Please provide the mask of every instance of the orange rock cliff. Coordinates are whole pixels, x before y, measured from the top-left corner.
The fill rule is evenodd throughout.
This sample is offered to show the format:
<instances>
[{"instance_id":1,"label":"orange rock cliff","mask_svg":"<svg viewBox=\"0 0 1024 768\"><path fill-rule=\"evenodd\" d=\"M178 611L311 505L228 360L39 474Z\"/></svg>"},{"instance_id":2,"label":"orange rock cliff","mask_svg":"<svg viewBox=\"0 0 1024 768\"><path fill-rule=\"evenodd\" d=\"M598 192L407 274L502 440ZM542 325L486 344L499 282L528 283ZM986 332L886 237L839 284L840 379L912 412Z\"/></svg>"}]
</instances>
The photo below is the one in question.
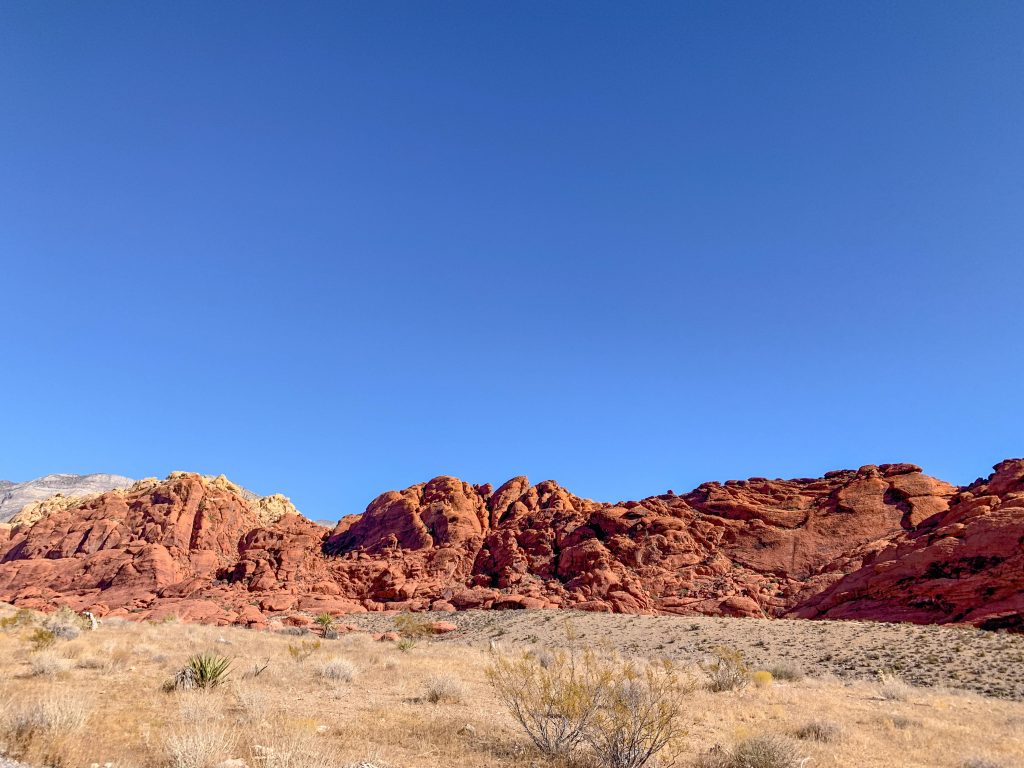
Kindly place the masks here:
<instances>
[{"instance_id":1,"label":"orange rock cliff","mask_svg":"<svg viewBox=\"0 0 1024 768\"><path fill-rule=\"evenodd\" d=\"M362 514L343 518L332 530L305 519L282 495L253 499L228 480L181 472L105 493L38 506L0 527L0 600L43 610L61 605L134 619L159 619L173 615L189 620L262 626L295 613L466 609L569 608L597 611L970 623L983 628L1024 631L1024 458L1000 462L992 475L961 489L926 475L912 464L890 464L827 473L823 478L706 483L684 495L667 494L610 505L577 497L551 480L534 485L520 476L495 489L446 477L378 496Z\"/></svg>"}]
</instances>

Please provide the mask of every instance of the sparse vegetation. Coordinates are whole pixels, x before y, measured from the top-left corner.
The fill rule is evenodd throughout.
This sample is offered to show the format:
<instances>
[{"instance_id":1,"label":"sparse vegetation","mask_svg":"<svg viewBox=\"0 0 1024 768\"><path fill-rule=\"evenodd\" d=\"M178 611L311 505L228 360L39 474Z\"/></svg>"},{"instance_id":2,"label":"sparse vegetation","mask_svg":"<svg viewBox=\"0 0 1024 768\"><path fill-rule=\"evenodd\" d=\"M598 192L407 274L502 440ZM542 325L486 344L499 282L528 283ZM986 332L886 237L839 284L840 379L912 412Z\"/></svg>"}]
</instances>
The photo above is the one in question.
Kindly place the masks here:
<instances>
[{"instance_id":1,"label":"sparse vegetation","mask_svg":"<svg viewBox=\"0 0 1024 768\"><path fill-rule=\"evenodd\" d=\"M585 740L587 728L603 703L603 697L612 680L612 672L592 651L580 652L571 650L553 653L543 664L534 653L523 652L507 656L498 655L487 669L487 676L500 700L536 747L545 755L565 756Z\"/></svg>"},{"instance_id":2,"label":"sparse vegetation","mask_svg":"<svg viewBox=\"0 0 1024 768\"><path fill-rule=\"evenodd\" d=\"M680 718L680 697L693 688L681 680L675 668L668 662L653 664L638 664L627 662L619 665L608 689L602 696L601 706L585 729L585 739L593 750L600 764L606 768L641 768L683 734Z\"/></svg>"},{"instance_id":3,"label":"sparse vegetation","mask_svg":"<svg viewBox=\"0 0 1024 768\"><path fill-rule=\"evenodd\" d=\"M783 682L798 682L805 679L806 675L802 667L794 662L783 660L771 664L766 667L766 671L770 672L775 680Z\"/></svg>"},{"instance_id":4,"label":"sparse vegetation","mask_svg":"<svg viewBox=\"0 0 1024 768\"><path fill-rule=\"evenodd\" d=\"M740 744L749 736L775 736L812 766L892 768L921 764L941 768L1008 768L1024 764L1024 703L914 686L908 702L879 697L877 680L851 678L842 683L826 675L759 689L753 681L735 693L710 693L697 666L728 633L749 626L740 620L702 619L699 635L686 631L688 618L580 615L572 619L578 630L563 638L558 634L565 615L548 611L459 615L460 639L448 635L397 654L392 643L375 642L374 634L393 630L395 616L366 614L345 618L373 632L347 632L336 642L328 641L303 664L292 663L289 645L320 638L184 623L103 621L98 628L33 652L25 639L48 618L34 613L19 627L0 633L0 752L34 767L77 768L93 764L149 768L231 768L338 768L358 765L481 768L605 768L640 765L650 745L659 746L642 768L691 768L698 759L717 767L734 768L740 758L766 760L765 751ZM574 648L577 661L586 655L585 644L620 643L595 653L595 670L612 670L586 725L568 756L544 756L501 700L486 673L496 660L526 658L555 679L562 658ZM800 631L815 658L848 626L778 621L751 625L759 632L736 637L753 669L770 671L781 645L771 632ZM159 687L191 658L213 649L234 660L229 678L219 686L162 694ZM673 681L679 688L666 697L648 697L647 675L663 670L648 657L658 644L677 656ZM883 626L859 627L865 647L890 648L904 631L923 633L935 630ZM977 653L991 654L1003 644L1012 665L1024 638L979 633L971 638ZM658 738L657 724L674 715L669 729L683 738ZM337 658L352 665L357 674L349 683L347 669L325 672ZM649 634L653 638L642 653L623 647ZM491 634L507 630L492 652L485 650ZM671 701L671 706L646 706L646 701ZM15 614L0 604L0 620ZM803 648L793 642L790 659Z\"/></svg>"},{"instance_id":5,"label":"sparse vegetation","mask_svg":"<svg viewBox=\"0 0 1024 768\"><path fill-rule=\"evenodd\" d=\"M460 680L450 675L444 674L435 674L427 678L423 698L430 703L458 703L462 701L464 696L464 687Z\"/></svg>"},{"instance_id":6,"label":"sparse vegetation","mask_svg":"<svg viewBox=\"0 0 1024 768\"><path fill-rule=\"evenodd\" d=\"M713 649L713 660L700 665L708 679L707 688L714 693L736 690L745 686L750 682L750 672L745 662L743 654L734 648L720 646Z\"/></svg>"},{"instance_id":7,"label":"sparse vegetation","mask_svg":"<svg viewBox=\"0 0 1024 768\"><path fill-rule=\"evenodd\" d=\"M904 701L908 700L911 690L907 683L895 674L887 672L881 672L878 676L878 682L877 691L879 696L884 699L894 701Z\"/></svg>"},{"instance_id":8,"label":"sparse vegetation","mask_svg":"<svg viewBox=\"0 0 1024 768\"><path fill-rule=\"evenodd\" d=\"M335 623L334 617L328 613L321 613L315 617L314 622L320 629L322 638L327 638L329 632L333 630Z\"/></svg>"},{"instance_id":9,"label":"sparse vegetation","mask_svg":"<svg viewBox=\"0 0 1024 768\"><path fill-rule=\"evenodd\" d=\"M215 688L227 680L232 661L228 658L212 653L204 653L191 656L185 665L175 673L174 677L164 685L166 690L186 690Z\"/></svg>"},{"instance_id":10,"label":"sparse vegetation","mask_svg":"<svg viewBox=\"0 0 1024 768\"><path fill-rule=\"evenodd\" d=\"M304 662L314 653L321 648L321 640L309 640L307 641L302 641L297 644L288 644L288 652L292 659L298 663Z\"/></svg>"},{"instance_id":11,"label":"sparse vegetation","mask_svg":"<svg viewBox=\"0 0 1024 768\"><path fill-rule=\"evenodd\" d=\"M423 638L432 634L430 627L430 621L421 615L406 613L398 615L395 619L395 625L396 629L403 638L415 640Z\"/></svg>"},{"instance_id":12,"label":"sparse vegetation","mask_svg":"<svg viewBox=\"0 0 1024 768\"><path fill-rule=\"evenodd\" d=\"M355 665L349 660L342 658L332 658L318 665L316 671L317 675L323 679L336 682L351 683L355 679L357 672Z\"/></svg>"},{"instance_id":13,"label":"sparse vegetation","mask_svg":"<svg viewBox=\"0 0 1024 768\"><path fill-rule=\"evenodd\" d=\"M697 768L801 768L804 761L795 745L782 737L771 735L759 735L738 741L731 749L716 748L701 756L696 763Z\"/></svg>"},{"instance_id":14,"label":"sparse vegetation","mask_svg":"<svg viewBox=\"0 0 1024 768\"><path fill-rule=\"evenodd\" d=\"M841 738L842 732L842 728L836 723L830 721L820 720L813 720L801 726L796 730L794 735L799 739L807 741L814 741L822 743L832 743L837 741Z\"/></svg>"}]
</instances>

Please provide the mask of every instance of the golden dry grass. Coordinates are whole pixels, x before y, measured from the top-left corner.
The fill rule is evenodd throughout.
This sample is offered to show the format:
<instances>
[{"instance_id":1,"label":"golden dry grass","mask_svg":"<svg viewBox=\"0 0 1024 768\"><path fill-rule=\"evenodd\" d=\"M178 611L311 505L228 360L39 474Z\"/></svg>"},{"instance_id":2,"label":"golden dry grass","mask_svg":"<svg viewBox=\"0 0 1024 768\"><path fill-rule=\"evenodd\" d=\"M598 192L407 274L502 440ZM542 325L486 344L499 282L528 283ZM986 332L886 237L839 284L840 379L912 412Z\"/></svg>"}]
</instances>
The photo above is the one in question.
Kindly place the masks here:
<instances>
[{"instance_id":1,"label":"golden dry grass","mask_svg":"<svg viewBox=\"0 0 1024 768\"><path fill-rule=\"evenodd\" d=\"M294 661L287 648L302 639L282 634L174 623L109 623L40 652L30 651L28 626L0 631L0 750L29 764L68 767L113 764L118 768L212 768L227 759L239 759L252 768L336 768L361 761L398 768L504 768L554 765L533 753L489 687L484 674L490 651L482 644L424 640L405 652L358 632L325 642L303 662ZM807 679L721 693L699 691L680 697L679 708L687 734L678 746L679 765L689 765L703 750L757 734L778 734L792 738L813 721L838 724L840 736L832 741L796 740L809 766L960 768L967 760L984 758L1006 767L1024 765L1024 704L962 692L909 687L904 698L886 698L875 681L843 681L810 668ZM227 684L208 691L161 692L161 686L193 654L210 650L234 659ZM434 696L441 680L457 686L458 696ZM324 673L333 666L344 674Z\"/></svg>"}]
</instances>

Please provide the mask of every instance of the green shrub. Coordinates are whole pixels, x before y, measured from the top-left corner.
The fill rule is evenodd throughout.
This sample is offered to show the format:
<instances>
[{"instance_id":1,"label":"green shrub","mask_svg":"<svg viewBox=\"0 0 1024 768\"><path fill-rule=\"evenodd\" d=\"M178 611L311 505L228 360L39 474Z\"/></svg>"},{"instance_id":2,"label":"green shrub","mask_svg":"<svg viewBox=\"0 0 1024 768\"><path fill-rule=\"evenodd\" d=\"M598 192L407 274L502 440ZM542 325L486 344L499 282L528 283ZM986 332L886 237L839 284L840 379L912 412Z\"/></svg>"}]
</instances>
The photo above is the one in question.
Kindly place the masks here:
<instances>
[{"instance_id":1,"label":"green shrub","mask_svg":"<svg viewBox=\"0 0 1024 768\"><path fill-rule=\"evenodd\" d=\"M32 651L39 651L50 647L54 645L57 639L56 633L48 629L39 627L35 629L28 637L28 641L32 646Z\"/></svg>"},{"instance_id":2,"label":"green shrub","mask_svg":"<svg viewBox=\"0 0 1024 768\"><path fill-rule=\"evenodd\" d=\"M396 642L396 648L402 652L407 652L413 649L417 645L417 641L411 638L403 637Z\"/></svg>"},{"instance_id":3,"label":"green shrub","mask_svg":"<svg viewBox=\"0 0 1024 768\"><path fill-rule=\"evenodd\" d=\"M297 644L289 644L287 648L290 655L294 661L301 663L307 659L321 647L321 640L310 640L308 641L302 641Z\"/></svg>"},{"instance_id":4,"label":"green shrub","mask_svg":"<svg viewBox=\"0 0 1024 768\"><path fill-rule=\"evenodd\" d=\"M28 626L34 623L35 617L34 612L23 608L18 610L13 614L0 619L0 629L5 631Z\"/></svg>"},{"instance_id":5,"label":"green shrub","mask_svg":"<svg viewBox=\"0 0 1024 768\"><path fill-rule=\"evenodd\" d=\"M750 682L750 672L740 651L724 646L713 649L714 661L700 664L701 668L708 677L707 688L713 692L721 692L735 690L745 687Z\"/></svg>"}]
</instances>

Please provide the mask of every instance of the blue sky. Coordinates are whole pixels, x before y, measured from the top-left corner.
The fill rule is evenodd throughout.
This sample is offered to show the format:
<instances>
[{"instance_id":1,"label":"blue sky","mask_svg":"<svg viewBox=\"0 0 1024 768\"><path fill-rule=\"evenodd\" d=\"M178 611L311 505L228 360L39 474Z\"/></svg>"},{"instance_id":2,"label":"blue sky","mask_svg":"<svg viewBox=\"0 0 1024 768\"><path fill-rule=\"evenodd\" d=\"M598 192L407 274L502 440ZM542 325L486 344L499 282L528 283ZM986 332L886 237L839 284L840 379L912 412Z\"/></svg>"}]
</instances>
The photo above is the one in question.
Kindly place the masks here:
<instances>
[{"instance_id":1,"label":"blue sky","mask_svg":"<svg viewBox=\"0 0 1024 768\"><path fill-rule=\"evenodd\" d=\"M806 476L872 462L913 461L954 482L969 482L1003 457L1024 453L1024 46L1024 5L1017 3L588 3L116 3L4 2L0 11L0 478L19 480L57 471L163 475L175 468L225 474L261 493L284 492L312 517L333 518L360 510L379 492L446 474L497 484L516 474L556 479L583 496L614 500L690 488L708 479Z\"/></svg>"}]
</instances>

